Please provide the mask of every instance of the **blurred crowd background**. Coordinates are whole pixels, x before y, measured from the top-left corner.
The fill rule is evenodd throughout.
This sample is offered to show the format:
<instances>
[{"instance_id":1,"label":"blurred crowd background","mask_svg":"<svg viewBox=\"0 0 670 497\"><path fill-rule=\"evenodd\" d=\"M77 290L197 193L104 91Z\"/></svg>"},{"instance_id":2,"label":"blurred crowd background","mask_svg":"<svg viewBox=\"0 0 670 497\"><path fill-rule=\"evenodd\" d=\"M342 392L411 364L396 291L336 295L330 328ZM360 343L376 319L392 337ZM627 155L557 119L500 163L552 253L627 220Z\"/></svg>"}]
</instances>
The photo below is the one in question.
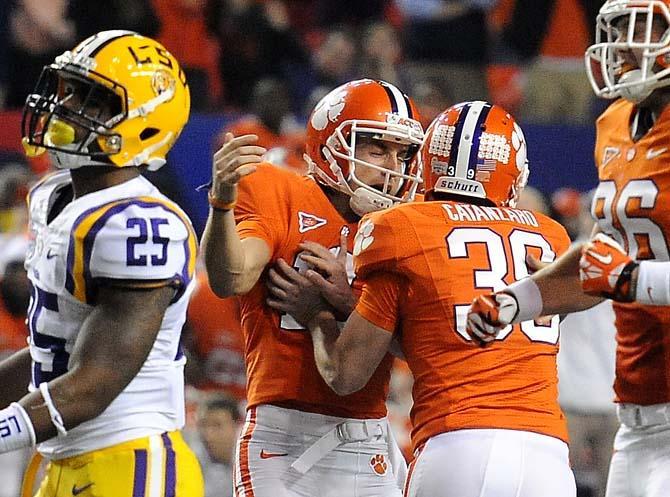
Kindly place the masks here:
<instances>
[{"instance_id":1,"label":"blurred crowd background","mask_svg":"<svg viewBox=\"0 0 670 497\"><path fill-rule=\"evenodd\" d=\"M514 115L526 133L532 172L521 206L547 212L565 225L574 241L588 236L591 230L590 189L597 184L593 162L594 120L607 103L595 99L584 70L584 51L592 40L600 0L105 0L3 0L0 4L0 353L3 357L26 345L25 316L30 290L22 263L26 245L25 195L30 185L52 168L46 156L28 161L20 152L21 108L45 64L89 35L105 29L128 29L156 38L172 52L184 67L192 92L192 117L165 168L149 177L190 213L197 230L202 230L207 210L206 198L193 187L206 182L210 173L210 157L226 131L257 134L271 161L303 174L304 120L318 100L335 86L359 77L379 78L396 84L417 102L425 126L443 109L456 102L480 99L498 103ZM245 375L242 340L236 299L220 300L212 293L201 271L184 332L184 344L190 359L187 365L188 437L204 466L208 497L230 497L231 461L244 407ZM581 497L602 496L616 422L613 408L614 333L611 308L606 304L566 319L563 324L559 362L561 401L568 417L572 439L571 454ZM398 361L388 402L392 424L409 457L409 419L412 379L406 367ZM0 497L16 496L26 454L0 456Z\"/></svg>"}]
</instances>

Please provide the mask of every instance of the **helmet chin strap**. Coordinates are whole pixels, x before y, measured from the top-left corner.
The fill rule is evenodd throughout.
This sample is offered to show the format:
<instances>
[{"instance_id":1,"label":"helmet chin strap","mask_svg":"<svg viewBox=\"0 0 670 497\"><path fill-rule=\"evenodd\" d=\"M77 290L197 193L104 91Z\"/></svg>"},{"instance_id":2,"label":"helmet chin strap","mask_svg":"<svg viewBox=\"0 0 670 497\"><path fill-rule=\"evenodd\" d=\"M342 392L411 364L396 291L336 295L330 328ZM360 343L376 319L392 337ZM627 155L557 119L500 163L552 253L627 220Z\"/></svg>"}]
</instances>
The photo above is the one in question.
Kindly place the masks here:
<instances>
[{"instance_id":1,"label":"helmet chin strap","mask_svg":"<svg viewBox=\"0 0 670 497\"><path fill-rule=\"evenodd\" d=\"M635 104L639 104L643 101L654 91L654 87L644 86L636 83L642 81L643 77L642 71L639 68L625 72L618 81L619 84L626 83L626 84L633 83L632 85L623 87L619 89L622 98Z\"/></svg>"},{"instance_id":2,"label":"helmet chin strap","mask_svg":"<svg viewBox=\"0 0 670 497\"><path fill-rule=\"evenodd\" d=\"M75 131L69 124L54 120L54 124L50 129L45 140L51 145L58 145L60 150L49 150L49 154L57 167L61 169L75 169L85 166L114 166L114 162L95 159L89 155L70 154L68 150L76 151L80 148L78 144L74 143ZM141 153L135 156L120 167L147 165L150 171L157 171L166 161L161 158L152 157L152 154L168 143L173 138L173 133L170 132L160 141L150 146L145 147ZM83 148L87 148L92 143L96 140L95 135L90 135L87 141Z\"/></svg>"},{"instance_id":3,"label":"helmet chin strap","mask_svg":"<svg viewBox=\"0 0 670 497\"><path fill-rule=\"evenodd\" d=\"M85 165L90 165L109 166L109 162L104 162L94 159L90 156L86 155L78 155L67 152L70 150L76 151L82 148L87 149L90 144L94 141L95 137L92 135L87 138L87 141L83 147L74 142L75 134L74 129L68 124L57 121L56 125L47 134L46 140L60 147L60 150L49 149L49 154L56 166L61 169L76 169ZM72 133L64 131L69 129Z\"/></svg>"},{"instance_id":4,"label":"helmet chin strap","mask_svg":"<svg viewBox=\"0 0 670 497\"><path fill-rule=\"evenodd\" d=\"M358 187L355 191L353 191L350 197L349 205L354 212L361 217L368 213L388 208L393 206L393 201L379 194L362 187Z\"/></svg>"},{"instance_id":5,"label":"helmet chin strap","mask_svg":"<svg viewBox=\"0 0 670 497\"><path fill-rule=\"evenodd\" d=\"M91 156L80 155L76 155L60 150L48 150L49 154L58 169L77 169L83 166L112 166L113 164L93 159Z\"/></svg>"}]
</instances>

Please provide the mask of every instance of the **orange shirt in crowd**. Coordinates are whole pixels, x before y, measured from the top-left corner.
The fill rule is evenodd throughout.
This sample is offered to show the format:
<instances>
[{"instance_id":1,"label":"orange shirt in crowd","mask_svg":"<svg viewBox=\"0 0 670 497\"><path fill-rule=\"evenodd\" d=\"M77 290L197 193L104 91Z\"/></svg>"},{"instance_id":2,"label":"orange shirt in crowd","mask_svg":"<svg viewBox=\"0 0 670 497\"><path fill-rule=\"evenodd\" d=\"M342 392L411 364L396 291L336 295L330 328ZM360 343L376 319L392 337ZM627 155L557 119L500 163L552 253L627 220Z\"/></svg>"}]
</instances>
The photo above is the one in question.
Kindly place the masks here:
<instances>
[{"instance_id":1,"label":"orange shirt in crowd","mask_svg":"<svg viewBox=\"0 0 670 497\"><path fill-rule=\"evenodd\" d=\"M200 69L205 71L208 77L210 95L215 101L221 96L222 88L217 64L219 48L218 43L209 33L205 24L204 7L206 2L202 1L167 0L152 0L155 11L161 22L161 31L156 39L162 44L180 61L182 67Z\"/></svg>"},{"instance_id":2,"label":"orange shirt in crowd","mask_svg":"<svg viewBox=\"0 0 670 497\"><path fill-rule=\"evenodd\" d=\"M540 50L541 55L549 57L583 59L585 50L589 46L591 27L587 25L586 19L579 0L556 0L550 22Z\"/></svg>"},{"instance_id":3,"label":"orange shirt in crowd","mask_svg":"<svg viewBox=\"0 0 670 497\"><path fill-rule=\"evenodd\" d=\"M199 271L197 278L197 285L189 304L187 317L189 326L191 351L202 370L202 380L195 385L198 389L222 391L240 400L245 400L246 382L244 359L244 346L241 328L238 300L234 297L223 299L218 298L211 289L204 271Z\"/></svg>"},{"instance_id":4,"label":"orange shirt in crowd","mask_svg":"<svg viewBox=\"0 0 670 497\"><path fill-rule=\"evenodd\" d=\"M259 137L258 141L258 145L266 148L268 151L281 149L281 153L275 155L269 160L276 164L292 170L300 174L307 173L307 165L303 158L305 137L304 129L300 130L296 130L282 134L277 134L272 131L266 126L256 117L252 115L246 115L235 121L225 128L219 136L219 145L221 144L223 135L227 132L231 132L234 136L238 136L246 134L255 134ZM279 159L281 164L273 162Z\"/></svg>"},{"instance_id":5,"label":"orange shirt in crowd","mask_svg":"<svg viewBox=\"0 0 670 497\"><path fill-rule=\"evenodd\" d=\"M14 316L7 311L1 299L0 300L0 358L6 357L27 346L27 338L29 334L25 316Z\"/></svg>"}]
</instances>

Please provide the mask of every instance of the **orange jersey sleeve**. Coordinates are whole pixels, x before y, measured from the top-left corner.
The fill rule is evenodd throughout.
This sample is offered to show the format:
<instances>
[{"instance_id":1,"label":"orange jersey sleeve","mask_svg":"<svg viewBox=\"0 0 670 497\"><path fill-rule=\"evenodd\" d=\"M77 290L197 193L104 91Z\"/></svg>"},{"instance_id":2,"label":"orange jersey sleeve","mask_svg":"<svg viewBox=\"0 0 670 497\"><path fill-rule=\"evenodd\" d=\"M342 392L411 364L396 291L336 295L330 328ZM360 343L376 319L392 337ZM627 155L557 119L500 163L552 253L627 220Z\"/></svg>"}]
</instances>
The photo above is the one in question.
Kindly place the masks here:
<instances>
[{"instance_id":1,"label":"orange jersey sleeve","mask_svg":"<svg viewBox=\"0 0 670 497\"><path fill-rule=\"evenodd\" d=\"M367 214L360 222L354 244L354 266L357 276L363 278L376 270L383 269L392 270L398 259L398 246L393 227L393 221L397 219L396 211L382 212Z\"/></svg>"},{"instance_id":2,"label":"orange jersey sleeve","mask_svg":"<svg viewBox=\"0 0 670 497\"><path fill-rule=\"evenodd\" d=\"M360 223L354 245L354 265L357 278L362 285L362 293L355 310L363 317L377 326L391 332L395 331L398 315L398 307L401 293L405 282L403 277L393 269L397 267L398 257L396 251L398 244L393 231L393 214L382 215L378 213L372 213L363 218Z\"/></svg>"},{"instance_id":3,"label":"orange jersey sleeve","mask_svg":"<svg viewBox=\"0 0 670 497\"><path fill-rule=\"evenodd\" d=\"M237 204L235 208L235 217L237 225L237 231L241 238L254 237L264 240L268 245L273 255L277 253L288 230L287 210L285 205L278 203L277 199L288 195L288 188L283 180L285 175L277 174L277 168L268 162L258 165L257 171L242 179L239 184Z\"/></svg>"},{"instance_id":4,"label":"orange jersey sleeve","mask_svg":"<svg viewBox=\"0 0 670 497\"><path fill-rule=\"evenodd\" d=\"M371 274L366 278L364 282L361 296L356 307L356 311L364 318L378 327L390 332L394 332L396 327L398 316L398 309L405 284L404 278L400 275L393 273L380 271Z\"/></svg>"}]
</instances>

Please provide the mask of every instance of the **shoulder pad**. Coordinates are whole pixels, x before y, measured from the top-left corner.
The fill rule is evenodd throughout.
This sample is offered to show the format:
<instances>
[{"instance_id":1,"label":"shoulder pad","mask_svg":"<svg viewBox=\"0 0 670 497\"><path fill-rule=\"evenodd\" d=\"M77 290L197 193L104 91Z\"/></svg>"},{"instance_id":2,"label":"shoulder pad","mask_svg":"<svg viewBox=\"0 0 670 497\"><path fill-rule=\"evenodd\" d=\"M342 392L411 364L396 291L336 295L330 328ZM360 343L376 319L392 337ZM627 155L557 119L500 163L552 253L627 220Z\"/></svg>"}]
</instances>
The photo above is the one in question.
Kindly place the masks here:
<instances>
[{"instance_id":1,"label":"shoulder pad","mask_svg":"<svg viewBox=\"0 0 670 497\"><path fill-rule=\"evenodd\" d=\"M29 210L31 223L33 228L46 224L47 219L51 204L54 199L52 195L55 191L67 184L71 183L71 177L69 171L57 171L57 172L46 175L30 189L26 198L27 205Z\"/></svg>"},{"instance_id":2,"label":"shoulder pad","mask_svg":"<svg viewBox=\"0 0 670 497\"><path fill-rule=\"evenodd\" d=\"M67 259L66 288L79 300L90 303L94 299L95 289L100 280L106 279L156 281L173 279L184 288L193 277L197 247L197 240L188 217L173 203L162 199L144 197L117 201L92 208L80 215L72 226Z\"/></svg>"},{"instance_id":3,"label":"shoulder pad","mask_svg":"<svg viewBox=\"0 0 670 497\"><path fill-rule=\"evenodd\" d=\"M284 171L269 163L260 163L255 172L243 178L239 183L237 203L235 210L236 218L261 213L265 216L275 218L282 209L278 204L278 199L284 200L288 194L289 188L287 182L287 171Z\"/></svg>"}]
</instances>

